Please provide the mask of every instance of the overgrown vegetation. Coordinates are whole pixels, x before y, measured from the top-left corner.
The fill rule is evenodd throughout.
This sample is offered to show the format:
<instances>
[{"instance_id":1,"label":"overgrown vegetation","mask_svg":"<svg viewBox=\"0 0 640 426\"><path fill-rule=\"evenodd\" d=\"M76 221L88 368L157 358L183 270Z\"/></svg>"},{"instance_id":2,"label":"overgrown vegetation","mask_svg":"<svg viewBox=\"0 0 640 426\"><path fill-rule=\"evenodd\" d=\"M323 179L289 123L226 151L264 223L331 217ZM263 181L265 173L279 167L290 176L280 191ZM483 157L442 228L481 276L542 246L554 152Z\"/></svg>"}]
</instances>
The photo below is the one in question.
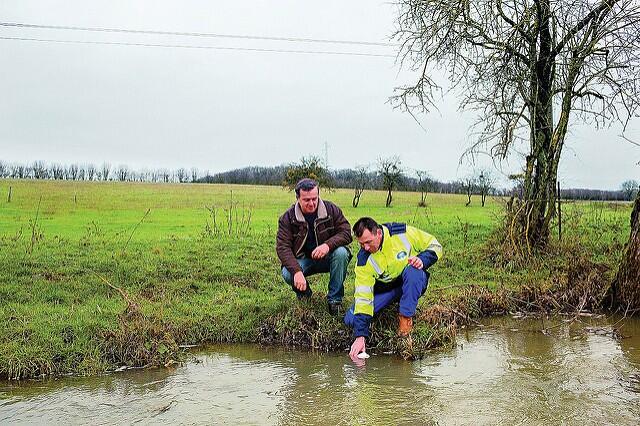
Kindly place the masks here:
<instances>
[{"instance_id":1,"label":"overgrown vegetation","mask_svg":"<svg viewBox=\"0 0 640 426\"><path fill-rule=\"evenodd\" d=\"M328 276L310 278L315 294L308 303L299 303L281 279L274 244L277 216L293 202L293 193L272 187L208 185L160 185L100 182L0 181L0 191L13 187L12 202L0 202L0 319L5 326L0 330L0 377L17 378L69 373L93 374L125 366L163 366L185 359L184 347L216 342L254 342L289 345L320 350L345 350L351 342L350 330L326 312L324 298ZM486 315L518 311L575 311L601 308L623 246L629 234L630 204L579 203L563 205L563 238L526 263L516 250L510 250L502 223L503 201L489 197L486 208L474 205L464 208L465 196L429 194L429 208L417 208L421 193L395 192L393 207L385 208L386 192L372 190L356 209L351 206L352 190L337 190L324 196L339 204L351 222L366 214L383 221L406 221L435 234L445 247L445 257L433 267L430 287L419 308L416 328L410 340L395 337L396 317L393 308L374 320L371 346L415 359L430 348L450 344L459 326ZM345 308L353 301L353 272L347 277ZM216 227L211 213L216 211Z\"/></svg>"}]
</instances>

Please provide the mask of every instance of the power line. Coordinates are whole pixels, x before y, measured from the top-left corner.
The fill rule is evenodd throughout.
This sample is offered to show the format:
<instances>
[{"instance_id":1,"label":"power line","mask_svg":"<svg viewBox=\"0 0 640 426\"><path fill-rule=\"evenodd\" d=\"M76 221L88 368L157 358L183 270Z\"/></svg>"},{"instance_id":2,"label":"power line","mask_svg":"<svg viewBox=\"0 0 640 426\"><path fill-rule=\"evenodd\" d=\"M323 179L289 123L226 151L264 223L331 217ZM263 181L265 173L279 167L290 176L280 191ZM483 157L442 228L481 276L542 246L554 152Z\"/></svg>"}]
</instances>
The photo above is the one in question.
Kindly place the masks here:
<instances>
[{"instance_id":1,"label":"power line","mask_svg":"<svg viewBox=\"0 0 640 426\"><path fill-rule=\"evenodd\" d=\"M138 30L115 28L85 27L73 26L65 26L45 25L22 23L0 22L0 26L11 27L37 29L71 30L76 31L106 32L115 33L149 34L156 35L167 35L197 37L223 38L240 39L260 40L294 42L319 43L347 44L354 45L377 46L390 47L395 45L387 43L349 40L329 39L319 39L292 37L259 36L235 34L225 34L190 32L156 31L158 30Z\"/></svg>"},{"instance_id":2,"label":"power line","mask_svg":"<svg viewBox=\"0 0 640 426\"><path fill-rule=\"evenodd\" d=\"M279 49L249 48L234 47L214 46L190 45L157 44L145 43L119 42L95 41L68 40L48 39L17 37L8 37L0 36L0 40L29 41L68 44L112 45L121 46L155 47L168 48L206 49L215 50L240 51L279 53L310 54L340 55L349 56L380 57L386 57L395 58L394 55L355 52L319 51L291 50Z\"/></svg>"}]
</instances>

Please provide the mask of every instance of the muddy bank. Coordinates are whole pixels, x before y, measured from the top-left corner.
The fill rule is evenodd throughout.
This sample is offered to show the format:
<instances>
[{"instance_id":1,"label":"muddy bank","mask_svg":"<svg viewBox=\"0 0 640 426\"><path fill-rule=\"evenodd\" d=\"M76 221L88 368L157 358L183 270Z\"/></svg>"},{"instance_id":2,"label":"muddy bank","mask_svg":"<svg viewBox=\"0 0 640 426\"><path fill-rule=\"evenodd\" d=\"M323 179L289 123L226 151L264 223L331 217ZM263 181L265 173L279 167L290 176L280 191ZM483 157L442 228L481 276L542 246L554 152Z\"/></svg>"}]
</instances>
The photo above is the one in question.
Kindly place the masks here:
<instances>
[{"instance_id":1,"label":"muddy bank","mask_svg":"<svg viewBox=\"0 0 640 426\"><path fill-rule=\"evenodd\" d=\"M460 327L474 325L480 318L517 313L525 315L534 314L583 314L609 311L610 271L608 266L592 262L583 256L565 266L555 270L550 281L534 282L520 285L517 289L504 286L493 289L476 285L457 285L429 290L417 312L414 330L409 338L396 337L397 319L397 305L391 306L373 319L371 338L368 345L382 351L395 353L406 359L417 359L422 357L428 350L451 345ZM258 343L269 345L280 345L326 351L345 351L352 342L351 329L336 324L340 319L329 320L311 306L297 305L287 312L270 317L261 327L257 339Z\"/></svg>"}]
</instances>

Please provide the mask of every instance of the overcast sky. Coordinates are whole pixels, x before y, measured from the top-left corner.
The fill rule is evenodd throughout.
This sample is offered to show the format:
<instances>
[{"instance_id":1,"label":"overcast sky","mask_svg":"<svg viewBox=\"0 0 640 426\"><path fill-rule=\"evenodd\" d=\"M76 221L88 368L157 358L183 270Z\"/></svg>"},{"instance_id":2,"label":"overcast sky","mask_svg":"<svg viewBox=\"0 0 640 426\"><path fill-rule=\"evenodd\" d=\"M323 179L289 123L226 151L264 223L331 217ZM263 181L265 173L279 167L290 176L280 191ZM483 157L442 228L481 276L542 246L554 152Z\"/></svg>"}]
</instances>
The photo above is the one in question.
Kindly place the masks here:
<instances>
[{"instance_id":1,"label":"overcast sky","mask_svg":"<svg viewBox=\"0 0 640 426\"><path fill-rule=\"evenodd\" d=\"M457 111L455 97L445 97L438 112L419 117L423 129L407 114L393 109L387 102L396 86L412 81L413 73L398 68L393 57L382 57L131 46L0 40L0 160L12 162L44 161L65 163L82 162L124 164L134 167L194 167L215 172L251 165L275 165L297 161L304 155L324 155L326 141L330 168L344 168L375 163L378 158L398 155L407 169L424 169L440 180L453 180L467 175L472 167L458 162L469 141L467 129L473 117ZM87 1L1 0L0 21L29 24L263 36L388 42L397 12L391 3L372 1L263 1L223 2L207 0ZM622 140L619 127L599 132L584 126L575 126L567 141L559 173L563 186L615 189L626 179L640 179L640 148ZM289 50L347 52L395 55L394 47L92 32L0 27L0 37L7 37ZM520 170L523 160L515 155L504 168L505 173ZM635 122L626 134L639 141L640 126ZM477 167L491 164L484 158Z\"/></svg>"}]
</instances>

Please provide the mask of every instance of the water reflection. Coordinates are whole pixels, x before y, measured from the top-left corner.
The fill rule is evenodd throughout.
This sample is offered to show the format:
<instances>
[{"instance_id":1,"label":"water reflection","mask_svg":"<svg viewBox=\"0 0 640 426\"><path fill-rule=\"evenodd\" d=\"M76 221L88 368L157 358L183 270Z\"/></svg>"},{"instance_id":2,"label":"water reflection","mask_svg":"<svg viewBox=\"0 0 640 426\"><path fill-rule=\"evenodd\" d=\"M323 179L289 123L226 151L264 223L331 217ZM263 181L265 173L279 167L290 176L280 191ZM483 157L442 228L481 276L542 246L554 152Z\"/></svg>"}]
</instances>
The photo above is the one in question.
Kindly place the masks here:
<instances>
[{"instance_id":1,"label":"water reflection","mask_svg":"<svg viewBox=\"0 0 640 426\"><path fill-rule=\"evenodd\" d=\"M13 422L59 424L80 423L103 424L126 423L152 423L199 424L223 423L232 424L278 424L279 406L284 399L285 389L296 376L295 372L270 361L247 361L240 358L247 353L241 349L237 358L220 353L197 357L199 361L173 370L129 371L103 377L66 379L46 382L33 386L26 383L18 385L12 384L2 387L2 399L0 407L0 423Z\"/></svg>"},{"instance_id":2,"label":"water reflection","mask_svg":"<svg viewBox=\"0 0 640 426\"><path fill-rule=\"evenodd\" d=\"M170 370L130 371L95 378L69 378L40 382L0 384L0 422L63 424L76 423L108 424L119 423L234 424L482 424L601 423L636 424L640 418L640 320L627 320L621 334L633 336L620 340L593 332L585 333L585 327L601 327L603 320L582 319L587 323L571 323L503 318L487 322L486 326L460 335L457 348L448 351L434 352L420 362L406 362L391 356L378 355L368 359L365 368L355 367L346 354L318 354L245 346L217 346L214 352L198 356L198 362Z\"/></svg>"},{"instance_id":3,"label":"water reflection","mask_svg":"<svg viewBox=\"0 0 640 426\"><path fill-rule=\"evenodd\" d=\"M544 329L554 328L546 334L541 333L543 326L535 320L515 324L511 321L494 320L484 329L475 331L463 349L423 367L422 372L439 389L435 397L442 401L443 413L438 419L444 422L477 423L516 423L539 424L556 423L581 424L585 422L606 423L636 424L640 416L638 395L625 389L624 382L631 370L639 371L626 358L618 342L610 337L585 333L583 324L545 324Z\"/></svg>"},{"instance_id":4,"label":"water reflection","mask_svg":"<svg viewBox=\"0 0 640 426\"><path fill-rule=\"evenodd\" d=\"M299 376L299 380L294 382L283 410L283 424L377 424L428 423L432 423L432 417L425 408L428 404L431 396L424 386L411 363L386 356L374 356L368 360L364 368L355 366L345 354L324 355L314 360L297 355L291 361Z\"/></svg>"}]
</instances>

